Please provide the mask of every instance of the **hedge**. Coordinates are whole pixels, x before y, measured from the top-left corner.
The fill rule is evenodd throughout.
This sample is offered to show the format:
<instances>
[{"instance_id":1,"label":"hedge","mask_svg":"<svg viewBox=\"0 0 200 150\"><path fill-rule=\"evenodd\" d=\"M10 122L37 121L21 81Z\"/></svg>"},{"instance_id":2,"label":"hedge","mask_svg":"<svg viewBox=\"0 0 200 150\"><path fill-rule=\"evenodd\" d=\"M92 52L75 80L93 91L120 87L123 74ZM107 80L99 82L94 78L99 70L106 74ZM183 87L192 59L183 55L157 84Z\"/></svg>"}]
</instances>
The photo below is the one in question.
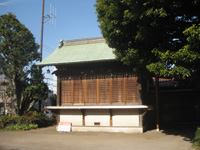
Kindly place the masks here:
<instances>
[{"instance_id":1,"label":"hedge","mask_svg":"<svg viewBox=\"0 0 200 150\"><path fill-rule=\"evenodd\" d=\"M32 128L36 128L36 126L40 128L41 127L45 127L54 124L56 122L54 118L49 118L38 112L34 111L35 112L30 112L26 113L24 116L1 116L0 119L0 129L9 129L14 130L14 129L18 130L20 129L22 130Z\"/></svg>"},{"instance_id":2,"label":"hedge","mask_svg":"<svg viewBox=\"0 0 200 150\"><path fill-rule=\"evenodd\" d=\"M195 133L194 141L194 145L195 147L199 147L200 149L200 127L198 127Z\"/></svg>"}]
</instances>

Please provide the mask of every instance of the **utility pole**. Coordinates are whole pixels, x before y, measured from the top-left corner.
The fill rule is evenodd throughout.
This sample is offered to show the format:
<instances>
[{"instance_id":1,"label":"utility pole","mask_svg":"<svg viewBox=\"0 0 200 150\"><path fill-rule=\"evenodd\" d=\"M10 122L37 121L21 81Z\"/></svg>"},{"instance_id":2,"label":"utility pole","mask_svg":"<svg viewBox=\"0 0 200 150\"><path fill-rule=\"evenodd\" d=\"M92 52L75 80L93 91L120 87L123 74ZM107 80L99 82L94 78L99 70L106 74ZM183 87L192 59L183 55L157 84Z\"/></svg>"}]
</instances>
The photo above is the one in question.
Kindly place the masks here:
<instances>
[{"instance_id":1,"label":"utility pole","mask_svg":"<svg viewBox=\"0 0 200 150\"><path fill-rule=\"evenodd\" d=\"M40 47L40 63L42 60L42 55L43 41L43 31L44 17L44 0L43 0L42 5L42 13L41 26L41 34ZM40 108L38 109L40 113L41 112L41 108L42 98L40 98L39 101L38 105L40 105L38 107ZM42 69L40 66L40 71L42 74Z\"/></svg>"},{"instance_id":2,"label":"utility pole","mask_svg":"<svg viewBox=\"0 0 200 150\"><path fill-rule=\"evenodd\" d=\"M40 63L42 60L42 55L43 41L43 31L44 17L44 0L43 0L42 5L42 13L41 26L41 35L40 48Z\"/></svg>"},{"instance_id":3,"label":"utility pole","mask_svg":"<svg viewBox=\"0 0 200 150\"><path fill-rule=\"evenodd\" d=\"M43 1L42 4L42 11L41 26L41 33L40 48L40 63L42 60L42 56L43 50L42 52L43 48L43 33L44 23L50 19L55 18L56 18L56 8L55 10L55 15L54 13L54 9L52 14L51 12L51 5L50 8L50 14L45 16L44 15L44 8L45 0L41 0ZM41 110L41 103L42 99L40 99L39 102L39 113ZM40 68L40 72L42 73L42 68ZM46 19L46 21L43 20Z\"/></svg>"},{"instance_id":4,"label":"utility pole","mask_svg":"<svg viewBox=\"0 0 200 150\"><path fill-rule=\"evenodd\" d=\"M159 131L160 131L160 110L159 105L160 107L159 102L159 78L157 75L155 78L155 84L156 94L155 92L156 96L156 130Z\"/></svg>"},{"instance_id":5,"label":"utility pole","mask_svg":"<svg viewBox=\"0 0 200 150\"><path fill-rule=\"evenodd\" d=\"M40 48L40 63L42 60L42 56L43 42L43 33L44 23L51 19L57 18L56 17L56 7L54 12L54 6L52 9L50 4L50 14L46 15L44 15L44 10L45 0L43 0L42 5L42 11L41 26L41 33ZM52 21L52 24L54 24L54 21ZM56 25L56 20L55 23ZM45 19L47 20L44 20Z\"/></svg>"}]
</instances>

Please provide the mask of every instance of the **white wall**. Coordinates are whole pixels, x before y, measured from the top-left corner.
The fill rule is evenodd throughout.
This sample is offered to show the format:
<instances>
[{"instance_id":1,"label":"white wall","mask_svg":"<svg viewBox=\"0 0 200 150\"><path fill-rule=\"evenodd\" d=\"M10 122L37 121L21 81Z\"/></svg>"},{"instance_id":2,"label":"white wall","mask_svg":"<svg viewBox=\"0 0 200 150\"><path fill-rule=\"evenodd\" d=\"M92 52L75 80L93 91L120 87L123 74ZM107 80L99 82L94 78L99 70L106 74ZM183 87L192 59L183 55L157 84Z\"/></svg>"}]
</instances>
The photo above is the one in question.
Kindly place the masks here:
<instances>
[{"instance_id":1,"label":"white wall","mask_svg":"<svg viewBox=\"0 0 200 150\"><path fill-rule=\"evenodd\" d=\"M82 113L81 111L77 109L78 110L61 110L60 113L60 122L71 122L72 124L72 131L87 132L87 131L102 132L116 132L135 133L142 133L143 131L143 127L139 125L140 120L139 113L139 109L116 109L112 110L112 121L113 125L114 126L110 127L110 115L109 110L106 109L102 110L85 110L85 126L83 126L83 118ZM101 124L95 126L94 124L95 122L99 122Z\"/></svg>"},{"instance_id":2,"label":"white wall","mask_svg":"<svg viewBox=\"0 0 200 150\"><path fill-rule=\"evenodd\" d=\"M110 126L110 115L108 110L89 110L85 111L85 126L94 126L94 124L95 122L99 122L100 124L100 126Z\"/></svg>"},{"instance_id":3,"label":"white wall","mask_svg":"<svg viewBox=\"0 0 200 150\"><path fill-rule=\"evenodd\" d=\"M117 110L116 109L112 110L112 118L113 128L114 126L118 127L122 126L123 127L131 127L135 126L135 127L139 126L139 110L137 109L121 109ZM110 126L110 115L109 110L105 109L106 110L85 110L85 126L95 126L95 123L100 123L100 126ZM83 120L82 121L83 117L82 114L80 110L61 110L60 117L60 122L72 122L72 126L82 126Z\"/></svg>"},{"instance_id":4,"label":"white wall","mask_svg":"<svg viewBox=\"0 0 200 150\"><path fill-rule=\"evenodd\" d=\"M61 110L60 113L60 122L71 122L73 127L73 125L77 126L76 125L82 126L82 114L80 110Z\"/></svg>"},{"instance_id":5,"label":"white wall","mask_svg":"<svg viewBox=\"0 0 200 150\"><path fill-rule=\"evenodd\" d=\"M113 118L112 117L113 121L113 126L139 126L139 113L137 108L136 110L130 109L125 109L123 110L112 110Z\"/></svg>"}]
</instances>

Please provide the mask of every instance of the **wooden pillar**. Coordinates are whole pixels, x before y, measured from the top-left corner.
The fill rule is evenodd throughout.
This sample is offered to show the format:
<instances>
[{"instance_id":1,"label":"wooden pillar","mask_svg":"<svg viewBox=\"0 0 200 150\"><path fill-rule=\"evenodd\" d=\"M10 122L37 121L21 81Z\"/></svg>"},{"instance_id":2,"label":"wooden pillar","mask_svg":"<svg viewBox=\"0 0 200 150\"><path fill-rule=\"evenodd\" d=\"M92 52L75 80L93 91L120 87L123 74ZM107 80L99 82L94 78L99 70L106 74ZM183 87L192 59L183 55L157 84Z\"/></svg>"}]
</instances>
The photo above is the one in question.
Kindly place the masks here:
<instances>
[{"instance_id":1,"label":"wooden pillar","mask_svg":"<svg viewBox=\"0 0 200 150\"><path fill-rule=\"evenodd\" d=\"M71 86L72 90L71 88L72 93L70 94L72 94L71 97L71 103L73 106L74 102L74 80L70 81L72 82L72 88Z\"/></svg>"},{"instance_id":2,"label":"wooden pillar","mask_svg":"<svg viewBox=\"0 0 200 150\"><path fill-rule=\"evenodd\" d=\"M97 105L99 105L99 79L97 77Z\"/></svg>"},{"instance_id":3,"label":"wooden pillar","mask_svg":"<svg viewBox=\"0 0 200 150\"><path fill-rule=\"evenodd\" d=\"M112 86L112 80L114 79L110 78L110 104L114 103L113 102L112 92L112 88L113 84Z\"/></svg>"},{"instance_id":4,"label":"wooden pillar","mask_svg":"<svg viewBox=\"0 0 200 150\"><path fill-rule=\"evenodd\" d=\"M60 110L58 110L56 114L56 117L57 123L60 122Z\"/></svg>"},{"instance_id":5,"label":"wooden pillar","mask_svg":"<svg viewBox=\"0 0 200 150\"><path fill-rule=\"evenodd\" d=\"M110 126L113 126L112 114L112 110L110 109L109 108L110 118Z\"/></svg>"},{"instance_id":6,"label":"wooden pillar","mask_svg":"<svg viewBox=\"0 0 200 150\"><path fill-rule=\"evenodd\" d=\"M86 79L84 79L84 105L86 105L86 89L87 91L86 86L87 88L86 83Z\"/></svg>"},{"instance_id":7,"label":"wooden pillar","mask_svg":"<svg viewBox=\"0 0 200 150\"><path fill-rule=\"evenodd\" d=\"M58 77L57 82L57 106L61 106L61 81L60 77Z\"/></svg>"},{"instance_id":8,"label":"wooden pillar","mask_svg":"<svg viewBox=\"0 0 200 150\"><path fill-rule=\"evenodd\" d=\"M127 102L127 96L126 93L127 95L126 85L126 81L127 79L125 75L124 78L124 104L128 103Z\"/></svg>"},{"instance_id":9,"label":"wooden pillar","mask_svg":"<svg viewBox=\"0 0 200 150\"><path fill-rule=\"evenodd\" d=\"M82 125L85 126L85 110L83 109L81 109L82 117Z\"/></svg>"},{"instance_id":10,"label":"wooden pillar","mask_svg":"<svg viewBox=\"0 0 200 150\"><path fill-rule=\"evenodd\" d=\"M158 132L160 129L159 124L160 126L159 121L159 77L156 76L155 78L155 82L156 94L156 128Z\"/></svg>"}]
</instances>

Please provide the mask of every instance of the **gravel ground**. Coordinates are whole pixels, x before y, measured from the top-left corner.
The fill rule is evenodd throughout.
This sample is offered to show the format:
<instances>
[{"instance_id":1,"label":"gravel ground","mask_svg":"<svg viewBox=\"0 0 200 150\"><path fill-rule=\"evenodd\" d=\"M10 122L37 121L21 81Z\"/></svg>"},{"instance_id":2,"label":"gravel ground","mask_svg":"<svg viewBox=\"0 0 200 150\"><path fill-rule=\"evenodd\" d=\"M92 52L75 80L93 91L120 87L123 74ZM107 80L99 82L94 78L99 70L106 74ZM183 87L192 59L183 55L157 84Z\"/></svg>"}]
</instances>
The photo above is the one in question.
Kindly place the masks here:
<instances>
[{"instance_id":1,"label":"gravel ground","mask_svg":"<svg viewBox=\"0 0 200 150\"><path fill-rule=\"evenodd\" d=\"M109 133L87 132L80 132L62 133L58 133L55 126L39 129L27 131L0 131L0 150L195 150L192 146L192 140L194 137L194 130L185 129L171 130L166 130L159 132L154 130L148 131L144 133L131 134L119 133Z\"/></svg>"}]
</instances>

